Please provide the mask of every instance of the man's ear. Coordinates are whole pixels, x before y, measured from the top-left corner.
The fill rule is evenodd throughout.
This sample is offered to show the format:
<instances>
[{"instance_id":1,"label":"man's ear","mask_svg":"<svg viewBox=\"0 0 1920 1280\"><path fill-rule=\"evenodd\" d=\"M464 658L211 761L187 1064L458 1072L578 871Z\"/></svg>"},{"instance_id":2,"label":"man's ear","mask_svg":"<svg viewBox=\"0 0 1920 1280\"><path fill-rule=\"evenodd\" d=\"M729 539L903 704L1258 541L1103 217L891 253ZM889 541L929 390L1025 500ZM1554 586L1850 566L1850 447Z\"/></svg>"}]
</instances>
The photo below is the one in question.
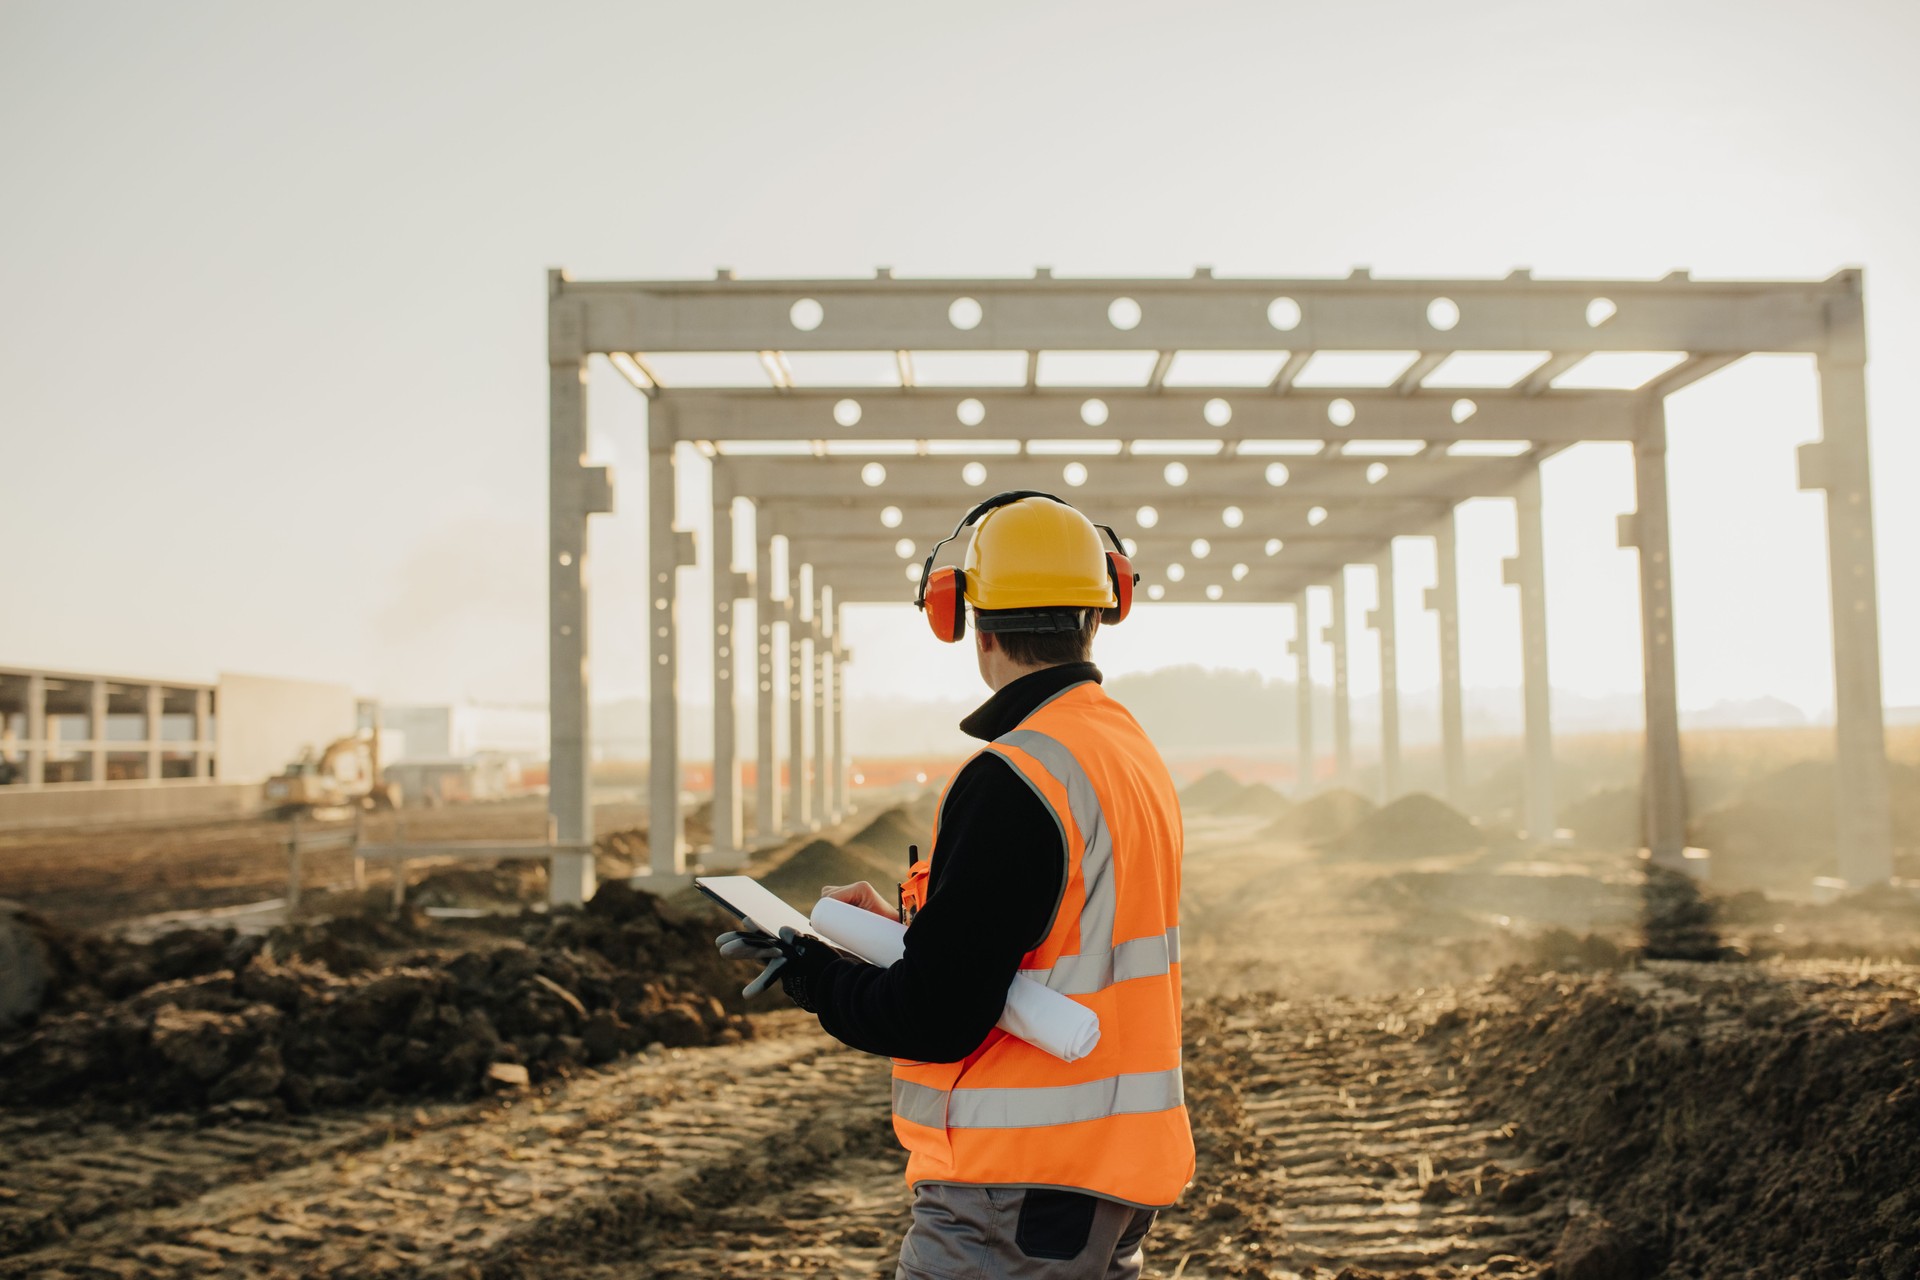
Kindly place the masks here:
<instances>
[{"instance_id":1,"label":"man's ear","mask_svg":"<svg viewBox=\"0 0 1920 1280\"><path fill-rule=\"evenodd\" d=\"M972 630L976 640L976 645L979 652L984 654L993 652L996 646L992 634L976 627Z\"/></svg>"}]
</instances>

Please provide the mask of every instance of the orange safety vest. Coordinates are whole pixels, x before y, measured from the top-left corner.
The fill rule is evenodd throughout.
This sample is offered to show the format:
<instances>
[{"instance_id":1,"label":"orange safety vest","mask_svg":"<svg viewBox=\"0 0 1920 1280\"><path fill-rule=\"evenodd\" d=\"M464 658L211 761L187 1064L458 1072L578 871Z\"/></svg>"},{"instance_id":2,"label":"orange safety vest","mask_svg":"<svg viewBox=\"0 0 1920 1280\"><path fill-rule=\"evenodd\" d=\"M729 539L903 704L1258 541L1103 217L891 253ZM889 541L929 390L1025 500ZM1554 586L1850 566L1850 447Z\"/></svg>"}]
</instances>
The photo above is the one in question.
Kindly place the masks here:
<instances>
[{"instance_id":1,"label":"orange safety vest","mask_svg":"<svg viewBox=\"0 0 1920 1280\"><path fill-rule=\"evenodd\" d=\"M1152 1209L1172 1205L1192 1176L1196 1158L1183 1097L1178 913L1183 835L1175 789L1164 763L1135 718L1094 681L1070 685L984 749L1008 761L1041 798L1061 830L1068 858L1065 889L1046 937L1023 958L1020 971L1095 1011L1101 1024L1100 1042L1089 1056L1069 1064L995 1027L973 1054L956 1063L894 1062L893 1117L896 1134L909 1153L907 1181L1072 1188ZM924 898L928 877L922 872L902 886L903 899L916 908ZM930 862L939 856L937 815Z\"/></svg>"}]
</instances>

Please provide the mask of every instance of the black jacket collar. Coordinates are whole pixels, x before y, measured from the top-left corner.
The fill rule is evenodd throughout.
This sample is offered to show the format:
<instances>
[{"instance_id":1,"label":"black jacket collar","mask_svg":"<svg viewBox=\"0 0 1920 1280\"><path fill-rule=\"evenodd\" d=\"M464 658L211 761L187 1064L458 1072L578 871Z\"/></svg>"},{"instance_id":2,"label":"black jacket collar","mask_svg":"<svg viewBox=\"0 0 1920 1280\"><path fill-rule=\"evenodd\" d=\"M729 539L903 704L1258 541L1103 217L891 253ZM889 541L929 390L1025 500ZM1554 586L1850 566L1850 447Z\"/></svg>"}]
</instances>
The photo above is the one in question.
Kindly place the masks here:
<instances>
[{"instance_id":1,"label":"black jacket collar","mask_svg":"<svg viewBox=\"0 0 1920 1280\"><path fill-rule=\"evenodd\" d=\"M1003 687L961 721L959 727L970 736L991 742L1016 727L1042 703L1071 685L1090 680L1098 683L1102 681L1102 674L1092 662L1081 662L1051 666L1021 677Z\"/></svg>"}]
</instances>

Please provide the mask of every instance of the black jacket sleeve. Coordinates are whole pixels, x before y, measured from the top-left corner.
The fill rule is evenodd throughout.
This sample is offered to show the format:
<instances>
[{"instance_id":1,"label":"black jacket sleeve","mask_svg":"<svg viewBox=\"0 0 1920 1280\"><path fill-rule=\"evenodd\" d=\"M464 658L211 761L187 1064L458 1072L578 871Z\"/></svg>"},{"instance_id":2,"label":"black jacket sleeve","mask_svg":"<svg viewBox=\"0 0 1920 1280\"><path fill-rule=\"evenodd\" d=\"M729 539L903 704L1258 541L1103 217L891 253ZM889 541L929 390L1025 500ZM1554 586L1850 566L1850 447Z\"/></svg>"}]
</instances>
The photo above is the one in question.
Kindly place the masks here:
<instances>
[{"instance_id":1,"label":"black jacket sleeve","mask_svg":"<svg viewBox=\"0 0 1920 1280\"><path fill-rule=\"evenodd\" d=\"M825 1030L846 1044L866 1052L916 1061L948 1062L962 1059L979 1047L998 1020L1021 958L1044 938L1051 927L1065 887L1067 860L1061 829L1050 810L1015 769L996 754L982 752L965 765L946 795L932 857L928 898L906 933L904 959L887 969L836 959L809 978L809 1000Z\"/></svg>"}]
</instances>

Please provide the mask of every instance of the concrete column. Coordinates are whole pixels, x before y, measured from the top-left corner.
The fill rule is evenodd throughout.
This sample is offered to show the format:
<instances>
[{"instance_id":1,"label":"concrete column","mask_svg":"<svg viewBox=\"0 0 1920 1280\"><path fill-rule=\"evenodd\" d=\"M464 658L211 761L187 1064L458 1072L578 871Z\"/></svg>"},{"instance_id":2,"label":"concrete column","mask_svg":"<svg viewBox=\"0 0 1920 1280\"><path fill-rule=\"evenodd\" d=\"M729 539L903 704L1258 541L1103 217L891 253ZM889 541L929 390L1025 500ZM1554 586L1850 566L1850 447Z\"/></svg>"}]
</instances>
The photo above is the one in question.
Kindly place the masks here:
<instances>
[{"instance_id":1,"label":"concrete column","mask_svg":"<svg viewBox=\"0 0 1920 1280\"><path fill-rule=\"evenodd\" d=\"M1555 799L1546 628L1544 546L1539 473L1536 467L1515 488L1518 555L1506 561L1506 583L1520 589L1523 695L1525 716L1523 821L1528 837L1537 844L1552 841L1557 824Z\"/></svg>"},{"instance_id":2,"label":"concrete column","mask_svg":"<svg viewBox=\"0 0 1920 1280\"><path fill-rule=\"evenodd\" d=\"M813 746L811 788L811 810L816 819L816 825L825 825L836 818L829 805L828 779L831 755L829 702L831 678L831 649L837 638L828 634L829 610L829 592L816 576L813 588L812 681Z\"/></svg>"},{"instance_id":3,"label":"concrete column","mask_svg":"<svg viewBox=\"0 0 1920 1280\"><path fill-rule=\"evenodd\" d=\"M1440 676L1440 707L1444 798L1457 806L1463 802L1465 785L1463 698L1459 643L1459 602L1455 511L1451 510L1434 532L1437 570L1436 584L1425 592L1426 607L1437 611Z\"/></svg>"},{"instance_id":4,"label":"concrete column","mask_svg":"<svg viewBox=\"0 0 1920 1280\"><path fill-rule=\"evenodd\" d=\"M194 720L194 775L198 780L212 777L212 736L210 730L212 710L212 694L210 690L201 689L195 691Z\"/></svg>"},{"instance_id":5,"label":"concrete column","mask_svg":"<svg viewBox=\"0 0 1920 1280\"><path fill-rule=\"evenodd\" d=\"M1292 644L1296 687L1296 774L1295 795L1304 798L1314 790L1313 698L1314 692L1310 664L1312 640L1309 617L1308 592L1303 588L1294 601L1295 627Z\"/></svg>"},{"instance_id":6,"label":"concrete column","mask_svg":"<svg viewBox=\"0 0 1920 1280\"><path fill-rule=\"evenodd\" d=\"M796 834L812 830L812 813L809 808L806 781L806 664L804 646L807 628L802 611L809 595L804 584L811 574L792 562L790 546L788 568L787 648L788 686L788 781L787 828L789 833Z\"/></svg>"},{"instance_id":7,"label":"concrete column","mask_svg":"<svg viewBox=\"0 0 1920 1280\"><path fill-rule=\"evenodd\" d=\"M756 763L754 841L764 844L778 837L780 829L776 800L778 794L774 688L775 658L775 608L772 591L772 571L771 538L764 509L755 504L755 549L754 588L756 637L755 682Z\"/></svg>"},{"instance_id":8,"label":"concrete column","mask_svg":"<svg viewBox=\"0 0 1920 1280\"><path fill-rule=\"evenodd\" d=\"M102 786L106 780L107 746L108 687L106 681L96 680L91 683L90 720L90 762L89 783L94 786Z\"/></svg>"},{"instance_id":9,"label":"concrete column","mask_svg":"<svg viewBox=\"0 0 1920 1280\"><path fill-rule=\"evenodd\" d=\"M1677 706L1676 664L1673 637L1664 401L1656 399L1645 405L1634 445L1637 511L1620 517L1620 546L1638 549L1643 669L1645 736L1642 798L1644 835L1653 862L1678 870L1683 864L1687 817Z\"/></svg>"},{"instance_id":10,"label":"concrete column","mask_svg":"<svg viewBox=\"0 0 1920 1280\"><path fill-rule=\"evenodd\" d=\"M158 783L162 776L162 724L164 713L164 689L157 685L149 685L146 689L145 719L146 723L146 776L149 783Z\"/></svg>"},{"instance_id":11,"label":"concrete column","mask_svg":"<svg viewBox=\"0 0 1920 1280\"><path fill-rule=\"evenodd\" d=\"M712 468L712 521L711 568L713 623L713 738L712 849L708 860L715 868L732 869L744 866L747 860L742 837L742 789L737 747L737 707L734 676L735 600L743 585L733 566L733 495L729 478L718 464Z\"/></svg>"},{"instance_id":12,"label":"concrete column","mask_svg":"<svg viewBox=\"0 0 1920 1280\"><path fill-rule=\"evenodd\" d=\"M843 646L842 609L836 599L831 616L833 635L832 721L831 726L832 760L831 803L836 818L845 816L851 809L848 792L849 778L849 761L845 733L845 684L846 668L852 652Z\"/></svg>"},{"instance_id":13,"label":"concrete column","mask_svg":"<svg viewBox=\"0 0 1920 1280\"><path fill-rule=\"evenodd\" d=\"M605 469L583 466L587 447L585 322L579 308L562 297L563 275L550 272L549 353L549 631L549 699L550 709L549 810L555 842L579 850L591 847L594 836L591 801L587 551L589 516L612 509L610 481ZM597 886L590 852L553 854L550 864L550 899L554 905L580 904L592 896Z\"/></svg>"},{"instance_id":14,"label":"concrete column","mask_svg":"<svg viewBox=\"0 0 1920 1280\"><path fill-rule=\"evenodd\" d=\"M1825 491L1834 649L1836 728L1836 835L1839 876L1855 886L1887 882L1891 876L1891 832L1880 670L1876 576L1866 410L1864 316L1858 291L1829 305L1829 350L1819 357L1823 438L1800 449L1800 486Z\"/></svg>"},{"instance_id":15,"label":"concrete column","mask_svg":"<svg viewBox=\"0 0 1920 1280\"><path fill-rule=\"evenodd\" d=\"M1333 646L1333 731L1335 754L1335 785L1345 788L1352 786L1352 751L1348 660L1351 639L1346 598L1346 570L1343 565L1336 573L1331 583L1332 611L1331 633Z\"/></svg>"},{"instance_id":16,"label":"concrete column","mask_svg":"<svg viewBox=\"0 0 1920 1280\"><path fill-rule=\"evenodd\" d=\"M1400 795L1401 753L1400 726L1400 706L1397 673L1397 617L1392 547L1390 539L1387 554L1376 564L1377 602L1367 621L1379 634L1381 705L1381 790L1383 803L1391 802Z\"/></svg>"},{"instance_id":17,"label":"concrete column","mask_svg":"<svg viewBox=\"0 0 1920 1280\"><path fill-rule=\"evenodd\" d=\"M26 716L26 785L37 788L44 785L46 764L49 748L46 709L46 677L38 673L28 676Z\"/></svg>"},{"instance_id":18,"label":"concrete column","mask_svg":"<svg viewBox=\"0 0 1920 1280\"><path fill-rule=\"evenodd\" d=\"M685 876L687 847L681 797L677 663L677 569L692 562L691 535L676 529L676 463L672 405L664 398L651 402L649 414L649 563L652 600L650 638L649 848L651 873L662 888Z\"/></svg>"}]
</instances>

